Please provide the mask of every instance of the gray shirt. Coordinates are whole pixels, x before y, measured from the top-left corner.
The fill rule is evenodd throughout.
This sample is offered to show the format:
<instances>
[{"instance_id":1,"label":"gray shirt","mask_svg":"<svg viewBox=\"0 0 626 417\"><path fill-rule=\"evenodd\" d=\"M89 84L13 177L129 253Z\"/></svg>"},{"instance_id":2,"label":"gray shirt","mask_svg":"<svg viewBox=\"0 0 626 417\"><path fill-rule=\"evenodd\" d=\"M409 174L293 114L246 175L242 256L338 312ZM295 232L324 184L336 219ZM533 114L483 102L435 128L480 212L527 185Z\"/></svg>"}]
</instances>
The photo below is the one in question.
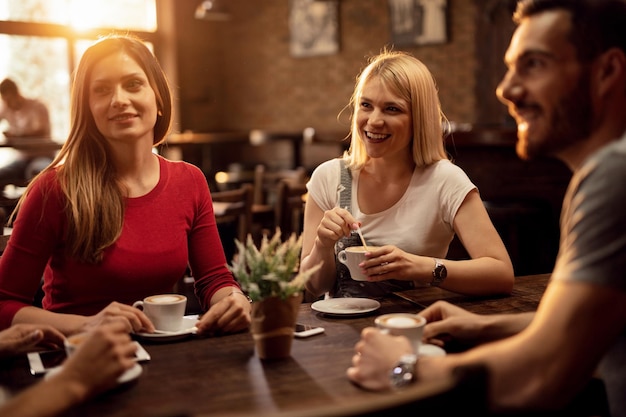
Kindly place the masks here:
<instances>
[{"instance_id":1,"label":"gray shirt","mask_svg":"<svg viewBox=\"0 0 626 417\"><path fill-rule=\"evenodd\" d=\"M565 197L561 219L561 236L560 249L552 278L590 283L610 287L617 291L626 292L626 133L622 138L606 146L591 156L573 176ZM601 361L599 371L606 385L612 416L626 416L626 329L622 329L621 334Z\"/></svg>"}]
</instances>

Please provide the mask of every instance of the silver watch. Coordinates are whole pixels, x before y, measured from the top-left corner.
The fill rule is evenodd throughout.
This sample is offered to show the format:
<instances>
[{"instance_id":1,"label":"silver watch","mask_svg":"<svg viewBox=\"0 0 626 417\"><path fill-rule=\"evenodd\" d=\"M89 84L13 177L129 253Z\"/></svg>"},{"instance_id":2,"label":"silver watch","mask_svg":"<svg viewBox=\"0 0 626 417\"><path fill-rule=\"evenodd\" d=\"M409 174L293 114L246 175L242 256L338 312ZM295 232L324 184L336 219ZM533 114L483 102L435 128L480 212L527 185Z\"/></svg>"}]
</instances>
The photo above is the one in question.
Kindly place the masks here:
<instances>
[{"instance_id":1,"label":"silver watch","mask_svg":"<svg viewBox=\"0 0 626 417\"><path fill-rule=\"evenodd\" d=\"M392 369L390 373L390 383L393 388L401 388L415 381L416 377L416 365L418 357L414 354L406 354L401 356L397 364Z\"/></svg>"},{"instance_id":2,"label":"silver watch","mask_svg":"<svg viewBox=\"0 0 626 417\"><path fill-rule=\"evenodd\" d=\"M434 258L435 266L432 272L433 278L430 284L432 286L440 286L443 282L447 276L447 270L445 265L438 259Z\"/></svg>"}]
</instances>

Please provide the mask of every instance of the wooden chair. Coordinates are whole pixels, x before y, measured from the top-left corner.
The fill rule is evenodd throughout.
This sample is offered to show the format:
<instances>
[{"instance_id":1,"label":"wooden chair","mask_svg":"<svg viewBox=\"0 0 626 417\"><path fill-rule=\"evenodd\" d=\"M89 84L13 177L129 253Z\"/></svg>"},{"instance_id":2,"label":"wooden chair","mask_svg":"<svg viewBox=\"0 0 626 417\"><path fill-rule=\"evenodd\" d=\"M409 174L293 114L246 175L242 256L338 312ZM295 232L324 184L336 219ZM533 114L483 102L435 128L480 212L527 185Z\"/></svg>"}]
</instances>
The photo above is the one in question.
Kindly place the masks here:
<instances>
[{"instance_id":1,"label":"wooden chair","mask_svg":"<svg viewBox=\"0 0 626 417\"><path fill-rule=\"evenodd\" d=\"M284 179L279 182L277 192L277 200L275 206L275 225L281 229L281 233L283 240L288 238L293 233L299 234L303 231L304 205L307 194L307 189L305 183L296 183Z\"/></svg>"},{"instance_id":2,"label":"wooden chair","mask_svg":"<svg viewBox=\"0 0 626 417\"><path fill-rule=\"evenodd\" d=\"M222 224L233 223L237 223L237 232L236 236L240 241L244 242L251 230L252 214L253 188L251 184L242 184L239 189L233 190L223 191L212 193L212 199L214 203L215 214L218 225ZM218 203L226 203L224 206Z\"/></svg>"},{"instance_id":3,"label":"wooden chair","mask_svg":"<svg viewBox=\"0 0 626 417\"><path fill-rule=\"evenodd\" d=\"M273 231L276 226L275 217L275 207L277 200L277 196L278 186L281 180L287 180L294 184L305 184L306 180L306 170L302 167L298 167L294 169L286 169L271 171L267 170L264 165L259 164L255 167L254 184L254 194L252 210L253 221L253 225L255 233L258 237L265 233L273 235Z\"/></svg>"},{"instance_id":4,"label":"wooden chair","mask_svg":"<svg viewBox=\"0 0 626 417\"><path fill-rule=\"evenodd\" d=\"M2 234L1 236L0 234L0 257L6 248L10 235L6 235Z\"/></svg>"},{"instance_id":5,"label":"wooden chair","mask_svg":"<svg viewBox=\"0 0 626 417\"><path fill-rule=\"evenodd\" d=\"M2 208L5 216L3 223L4 226L8 217L13 211L21 195L5 195L4 191L6 186L14 186L19 188L28 186L29 180L21 178L15 178L9 179L0 180L0 208Z\"/></svg>"}]
</instances>

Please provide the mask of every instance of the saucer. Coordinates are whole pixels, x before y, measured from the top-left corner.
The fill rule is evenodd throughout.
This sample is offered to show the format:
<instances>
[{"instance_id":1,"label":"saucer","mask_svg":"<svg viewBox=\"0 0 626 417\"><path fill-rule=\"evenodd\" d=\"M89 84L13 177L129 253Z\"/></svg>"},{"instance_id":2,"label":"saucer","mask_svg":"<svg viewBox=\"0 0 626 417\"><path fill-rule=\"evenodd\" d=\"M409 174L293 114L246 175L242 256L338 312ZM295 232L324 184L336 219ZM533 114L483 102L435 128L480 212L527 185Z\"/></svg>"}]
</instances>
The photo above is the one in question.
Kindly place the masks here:
<instances>
[{"instance_id":1,"label":"saucer","mask_svg":"<svg viewBox=\"0 0 626 417\"><path fill-rule=\"evenodd\" d=\"M146 333L142 332L138 333L135 333L135 335L143 339L158 342L164 342L178 340L188 337L196 333L198 328L194 327L198 320L198 315L192 315L190 316L184 316L182 324L181 329L177 331L168 332L152 333Z\"/></svg>"},{"instance_id":2,"label":"saucer","mask_svg":"<svg viewBox=\"0 0 626 417\"><path fill-rule=\"evenodd\" d=\"M418 356L427 356L431 357L438 356L445 356L446 354L445 350L438 346L431 344L421 344L419 349Z\"/></svg>"},{"instance_id":3,"label":"saucer","mask_svg":"<svg viewBox=\"0 0 626 417\"><path fill-rule=\"evenodd\" d=\"M349 316L360 315L374 311L380 307L380 303L376 300L365 298L328 298L330 299L320 300L315 302L310 306L313 310L330 315L345 316Z\"/></svg>"},{"instance_id":4,"label":"saucer","mask_svg":"<svg viewBox=\"0 0 626 417\"><path fill-rule=\"evenodd\" d=\"M134 380L138 378L142 374L143 368L139 363L135 363L134 366L129 369L125 372L119 377L118 377L117 381L119 385L125 384ZM47 379L59 373L62 369L62 365L50 369L45 375L44 378Z\"/></svg>"}]
</instances>

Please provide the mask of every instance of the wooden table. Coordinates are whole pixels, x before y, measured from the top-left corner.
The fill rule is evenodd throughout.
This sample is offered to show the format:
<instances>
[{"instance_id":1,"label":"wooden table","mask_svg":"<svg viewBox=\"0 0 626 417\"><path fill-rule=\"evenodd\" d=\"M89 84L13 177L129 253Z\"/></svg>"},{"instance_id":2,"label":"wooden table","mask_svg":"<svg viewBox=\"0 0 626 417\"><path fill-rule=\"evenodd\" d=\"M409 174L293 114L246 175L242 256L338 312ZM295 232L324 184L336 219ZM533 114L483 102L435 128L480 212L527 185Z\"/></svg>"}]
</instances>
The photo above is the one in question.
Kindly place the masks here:
<instances>
[{"instance_id":1,"label":"wooden table","mask_svg":"<svg viewBox=\"0 0 626 417\"><path fill-rule=\"evenodd\" d=\"M5 139L0 141L0 148L11 148L26 153L30 156L48 155L53 154L57 151L60 150L63 144L46 138L14 138L10 140Z\"/></svg>"},{"instance_id":2,"label":"wooden table","mask_svg":"<svg viewBox=\"0 0 626 417\"><path fill-rule=\"evenodd\" d=\"M445 300L475 313L483 314L500 313L515 313L535 311L548 283L551 274L539 274L516 277L514 288L510 296L482 297L470 297L435 287L429 286L394 294L413 303L420 307L425 308L438 300Z\"/></svg>"},{"instance_id":3,"label":"wooden table","mask_svg":"<svg viewBox=\"0 0 626 417\"><path fill-rule=\"evenodd\" d=\"M273 362L262 362L255 353L251 335L247 333L210 338L193 338L166 344L152 344L141 342L152 357L151 361L143 364L143 373L136 381L127 386L94 399L68 412L66 416L111 416L115 417L217 415L329 415L326 407L350 405L367 409L402 394L368 392L350 383L345 374L350 362L362 328L373 325L377 315L395 312L417 312L440 296L479 311L478 304L485 303L495 312L517 309L526 311L536 307L548 276L518 278L513 296L478 301L433 288L425 288L411 292L411 301L395 296L382 300L380 309L368 315L348 318L329 317L311 310L310 304L301 304L299 322L325 327L325 333L306 339L294 339L291 358ZM0 374L0 384L11 393L37 382L29 373L25 355L2 367ZM425 382L410 388L426 396L440 388L436 383Z\"/></svg>"}]
</instances>

